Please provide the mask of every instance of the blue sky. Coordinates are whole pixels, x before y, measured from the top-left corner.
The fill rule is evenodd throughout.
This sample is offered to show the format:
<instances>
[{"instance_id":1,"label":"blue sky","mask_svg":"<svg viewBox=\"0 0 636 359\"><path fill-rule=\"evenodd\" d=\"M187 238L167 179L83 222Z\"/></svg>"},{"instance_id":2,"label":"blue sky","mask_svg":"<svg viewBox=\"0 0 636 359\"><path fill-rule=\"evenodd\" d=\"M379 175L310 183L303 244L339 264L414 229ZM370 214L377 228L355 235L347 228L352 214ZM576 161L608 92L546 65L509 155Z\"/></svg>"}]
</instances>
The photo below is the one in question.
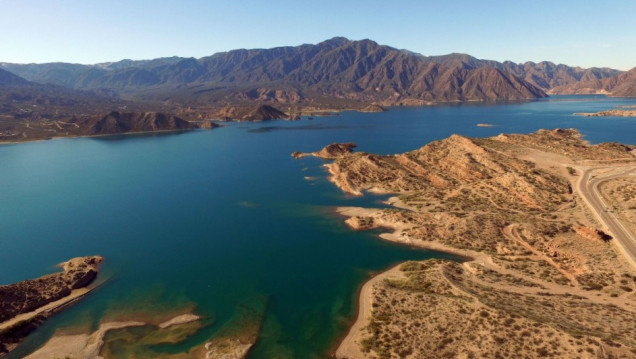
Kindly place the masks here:
<instances>
[{"instance_id":1,"label":"blue sky","mask_svg":"<svg viewBox=\"0 0 636 359\"><path fill-rule=\"evenodd\" d=\"M376 1L324 0L320 1L288 0L236 0L232 1L142 0L0 0L0 62L36 63L58 61L84 63L115 61L126 58L143 59L169 56L200 57L237 48L261 48L319 42L335 36L343 36L356 40L368 38L380 43L429 55L439 55L454 52L468 53L479 58L520 62L546 60L581 67L604 66L626 70L636 66L636 0L579 1L460 1L392 0Z\"/></svg>"}]
</instances>

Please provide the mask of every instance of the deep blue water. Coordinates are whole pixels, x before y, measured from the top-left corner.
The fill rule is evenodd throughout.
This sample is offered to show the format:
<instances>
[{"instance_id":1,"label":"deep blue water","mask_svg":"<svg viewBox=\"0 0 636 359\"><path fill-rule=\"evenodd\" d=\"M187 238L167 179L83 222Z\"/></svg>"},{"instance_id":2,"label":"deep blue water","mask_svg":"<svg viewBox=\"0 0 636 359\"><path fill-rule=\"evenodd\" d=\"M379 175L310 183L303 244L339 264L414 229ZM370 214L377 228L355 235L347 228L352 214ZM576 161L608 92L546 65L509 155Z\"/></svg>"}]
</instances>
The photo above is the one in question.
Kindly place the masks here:
<instances>
[{"instance_id":1,"label":"deep blue water","mask_svg":"<svg viewBox=\"0 0 636 359\"><path fill-rule=\"evenodd\" d=\"M231 325L242 308L249 307L264 316L261 336L249 358L323 357L332 349L355 316L356 291L371 274L408 259L421 259L446 255L387 243L377 238L376 233L349 231L331 209L339 205L378 205L378 197L350 198L326 181L321 159L307 158L296 161L289 156L294 151L315 151L332 142L356 142L362 152L395 153L411 150L454 133L478 137L507 133L529 133L541 128L578 128L589 142L616 141L636 145L636 118L573 117L573 112L592 112L636 104L636 100L606 98L602 96L557 97L526 103L444 105L422 108L394 108L384 113L348 113L293 122L231 123L223 128L177 134L141 135L67 139L0 146L0 285L55 272L55 264L76 256L99 254L106 258L102 277L109 278L105 285L76 305L49 320L11 356L16 358L41 344L58 328L129 314L135 316L191 305L210 322L200 333L181 345L156 349L175 353L201 343L225 326ZM494 127L477 127L476 123L489 123ZM305 176L317 177L316 181L306 181Z\"/></svg>"}]
</instances>

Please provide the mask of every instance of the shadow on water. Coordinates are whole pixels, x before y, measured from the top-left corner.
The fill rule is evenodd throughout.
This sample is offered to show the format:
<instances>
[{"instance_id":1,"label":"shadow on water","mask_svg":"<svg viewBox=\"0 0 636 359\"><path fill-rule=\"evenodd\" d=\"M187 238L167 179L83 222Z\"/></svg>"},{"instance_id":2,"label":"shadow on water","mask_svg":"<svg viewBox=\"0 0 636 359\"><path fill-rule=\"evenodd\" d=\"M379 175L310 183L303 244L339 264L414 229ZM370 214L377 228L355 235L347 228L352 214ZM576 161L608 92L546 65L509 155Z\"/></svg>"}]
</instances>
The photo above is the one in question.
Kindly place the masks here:
<instances>
[{"instance_id":1,"label":"shadow on water","mask_svg":"<svg viewBox=\"0 0 636 359\"><path fill-rule=\"evenodd\" d=\"M143 140L144 139L158 139L186 134L192 131L198 131L196 130L176 130L172 131L150 132L131 133L125 134L117 134L98 136L92 136L88 138L96 141L109 142L119 142L128 140L133 139Z\"/></svg>"},{"instance_id":2,"label":"shadow on water","mask_svg":"<svg viewBox=\"0 0 636 359\"><path fill-rule=\"evenodd\" d=\"M301 126L288 127L282 126L268 126L256 128L248 129L247 132L254 133L265 133L275 131L291 131L314 130L331 130L346 129L361 128L364 126L343 126L313 125L305 125Z\"/></svg>"}]
</instances>

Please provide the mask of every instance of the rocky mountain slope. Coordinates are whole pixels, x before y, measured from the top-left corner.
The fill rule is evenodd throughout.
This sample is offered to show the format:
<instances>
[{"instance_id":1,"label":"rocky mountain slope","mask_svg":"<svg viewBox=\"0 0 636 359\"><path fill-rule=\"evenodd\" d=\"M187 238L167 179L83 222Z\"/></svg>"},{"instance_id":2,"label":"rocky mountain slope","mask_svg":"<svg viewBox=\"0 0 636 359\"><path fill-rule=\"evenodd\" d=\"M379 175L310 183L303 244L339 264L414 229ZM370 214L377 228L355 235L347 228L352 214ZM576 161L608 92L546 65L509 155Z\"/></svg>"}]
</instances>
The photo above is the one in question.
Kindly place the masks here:
<instances>
[{"instance_id":1,"label":"rocky mountain slope","mask_svg":"<svg viewBox=\"0 0 636 359\"><path fill-rule=\"evenodd\" d=\"M590 68L586 69L578 67L573 67L562 64L557 64L547 61L537 63L529 62L521 64L517 64L510 62L503 62L503 67L508 70L545 91L548 91L554 87L608 78L620 74L621 71L608 68Z\"/></svg>"},{"instance_id":2,"label":"rocky mountain slope","mask_svg":"<svg viewBox=\"0 0 636 359\"><path fill-rule=\"evenodd\" d=\"M8 71L1 69L0 70L0 86L6 86L27 85L28 81Z\"/></svg>"},{"instance_id":3,"label":"rocky mountain slope","mask_svg":"<svg viewBox=\"0 0 636 359\"><path fill-rule=\"evenodd\" d=\"M31 82L0 69L0 141L22 141L69 136L87 136L139 132L184 130L198 128L211 128L219 126L207 120L190 122L162 110L167 108L159 104L121 100L104 91L71 89L56 85Z\"/></svg>"},{"instance_id":4,"label":"rocky mountain slope","mask_svg":"<svg viewBox=\"0 0 636 359\"><path fill-rule=\"evenodd\" d=\"M217 118L228 121L232 120L237 121L265 121L277 119L292 119L291 116L271 106L265 105L255 105L257 106L239 107L228 106L222 109L215 114Z\"/></svg>"},{"instance_id":5,"label":"rocky mountain slope","mask_svg":"<svg viewBox=\"0 0 636 359\"><path fill-rule=\"evenodd\" d=\"M71 124L78 124L86 135L98 135L128 133L184 130L198 128L196 124L184 120L176 116L155 112L141 112L139 113L114 111L101 118L95 118L71 122Z\"/></svg>"},{"instance_id":6,"label":"rocky mountain slope","mask_svg":"<svg viewBox=\"0 0 636 359\"><path fill-rule=\"evenodd\" d=\"M30 82L20 77L0 69L0 117L14 117L20 119L27 119L36 120L44 118L55 119L66 117L73 115L78 116L98 113L105 108L112 108L132 106L131 102L118 99L104 92L69 89L63 86Z\"/></svg>"},{"instance_id":7,"label":"rocky mountain slope","mask_svg":"<svg viewBox=\"0 0 636 359\"><path fill-rule=\"evenodd\" d=\"M59 63L25 65L4 63L0 66L31 81L56 84L77 89L109 89L129 98L167 101L182 104L214 105L255 101L288 104L336 103L340 101L357 102L375 102L387 105L421 105L429 102L479 100L487 101L528 99L546 96L544 92L556 86L570 84L581 81L601 79L616 75L619 71L608 69L584 69L552 64L548 62L520 64L482 60L463 54L452 54L441 56L426 56L378 44L370 40L353 41L343 38L334 38L315 45L305 45L265 49L235 50L197 59L172 57L141 61L123 60L119 62L93 65L83 65Z\"/></svg>"},{"instance_id":8,"label":"rocky mountain slope","mask_svg":"<svg viewBox=\"0 0 636 359\"><path fill-rule=\"evenodd\" d=\"M617 97L636 97L636 68L634 68L629 71L607 78L598 78L560 86L554 88L550 91L555 94L592 94L596 93L607 94Z\"/></svg>"}]
</instances>

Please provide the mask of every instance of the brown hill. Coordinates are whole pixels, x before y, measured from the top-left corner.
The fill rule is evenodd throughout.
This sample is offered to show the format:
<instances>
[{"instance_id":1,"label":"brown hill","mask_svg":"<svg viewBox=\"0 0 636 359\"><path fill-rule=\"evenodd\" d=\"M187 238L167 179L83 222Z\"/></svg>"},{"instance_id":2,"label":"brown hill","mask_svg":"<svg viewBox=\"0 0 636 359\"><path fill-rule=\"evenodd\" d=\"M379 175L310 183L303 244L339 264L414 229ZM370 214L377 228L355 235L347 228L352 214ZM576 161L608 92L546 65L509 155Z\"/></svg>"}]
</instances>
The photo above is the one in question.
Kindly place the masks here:
<instances>
[{"instance_id":1,"label":"brown hill","mask_svg":"<svg viewBox=\"0 0 636 359\"><path fill-rule=\"evenodd\" d=\"M615 85L610 89L612 96L623 97L636 97L636 68L634 68L629 71L620 75L616 76Z\"/></svg>"},{"instance_id":2,"label":"brown hill","mask_svg":"<svg viewBox=\"0 0 636 359\"><path fill-rule=\"evenodd\" d=\"M390 105L403 104L423 104L431 101L498 100L528 99L546 96L543 90L524 80L498 62L481 60L463 54L429 57L379 44L369 40L353 41L343 38L334 38L318 44L268 49L235 50L197 59L181 59L175 58L80 67L63 64L23 65L0 64L31 80L48 81L83 89L111 89L131 98L167 101L183 104L211 105L226 104L236 105L255 100L276 103L313 103L332 104L339 101L360 104L374 102Z\"/></svg>"},{"instance_id":3,"label":"brown hill","mask_svg":"<svg viewBox=\"0 0 636 359\"><path fill-rule=\"evenodd\" d=\"M335 159L350 153L358 146L354 143L332 143L325 147L321 150L317 152L306 153L298 152L293 152L291 157L298 158L302 158L308 156L312 156L325 159Z\"/></svg>"},{"instance_id":4,"label":"brown hill","mask_svg":"<svg viewBox=\"0 0 636 359\"><path fill-rule=\"evenodd\" d=\"M473 201L468 199L469 192L458 191L461 186L481 183L481 191L480 195L498 202L506 200L506 207L515 208L521 206L528 208L548 207L561 202L560 196L568 192L567 184L560 180L535 171L529 163L497 152L487 139L475 139L457 135L453 135L447 139L433 142L417 150L394 156L379 156L371 154L359 153L337 157L335 161L328 166L334 182L344 190L352 194L359 195L362 191L371 189L394 193L409 191L418 191L437 192L451 202L456 202L464 207L469 206ZM509 196L501 196L502 191L511 186L522 189Z\"/></svg>"},{"instance_id":5,"label":"brown hill","mask_svg":"<svg viewBox=\"0 0 636 359\"><path fill-rule=\"evenodd\" d=\"M504 68L510 71L519 77L546 91L555 87L575 84L581 82L600 80L618 75L621 71L608 68L590 68L586 69L578 67L573 67L561 64L556 64L546 61L537 63L529 62L521 64L517 64L510 62L503 62Z\"/></svg>"},{"instance_id":6,"label":"brown hill","mask_svg":"<svg viewBox=\"0 0 636 359\"><path fill-rule=\"evenodd\" d=\"M574 84L556 87L550 91L551 93L558 94L590 94L599 93L617 97L636 97L636 67L628 71L609 78L601 79L596 79L588 81L583 81Z\"/></svg>"},{"instance_id":7,"label":"brown hill","mask_svg":"<svg viewBox=\"0 0 636 359\"><path fill-rule=\"evenodd\" d=\"M239 107L233 106L225 107L217 113L216 117L227 121L231 120L240 121L265 121L277 119L290 119L290 116L283 112L269 105L258 105L256 106Z\"/></svg>"},{"instance_id":8,"label":"brown hill","mask_svg":"<svg viewBox=\"0 0 636 359\"><path fill-rule=\"evenodd\" d=\"M507 75L500 70L492 68L480 68L469 72L462 86L463 99L510 100L546 97L545 93L541 90L533 86L528 82L518 77Z\"/></svg>"},{"instance_id":9,"label":"brown hill","mask_svg":"<svg viewBox=\"0 0 636 359\"><path fill-rule=\"evenodd\" d=\"M125 113L114 111L103 117L96 120L92 119L76 122L83 129L87 135L98 135L140 132L171 131L192 129L198 126L175 116L157 112L140 112L142 113L131 112Z\"/></svg>"}]
</instances>

